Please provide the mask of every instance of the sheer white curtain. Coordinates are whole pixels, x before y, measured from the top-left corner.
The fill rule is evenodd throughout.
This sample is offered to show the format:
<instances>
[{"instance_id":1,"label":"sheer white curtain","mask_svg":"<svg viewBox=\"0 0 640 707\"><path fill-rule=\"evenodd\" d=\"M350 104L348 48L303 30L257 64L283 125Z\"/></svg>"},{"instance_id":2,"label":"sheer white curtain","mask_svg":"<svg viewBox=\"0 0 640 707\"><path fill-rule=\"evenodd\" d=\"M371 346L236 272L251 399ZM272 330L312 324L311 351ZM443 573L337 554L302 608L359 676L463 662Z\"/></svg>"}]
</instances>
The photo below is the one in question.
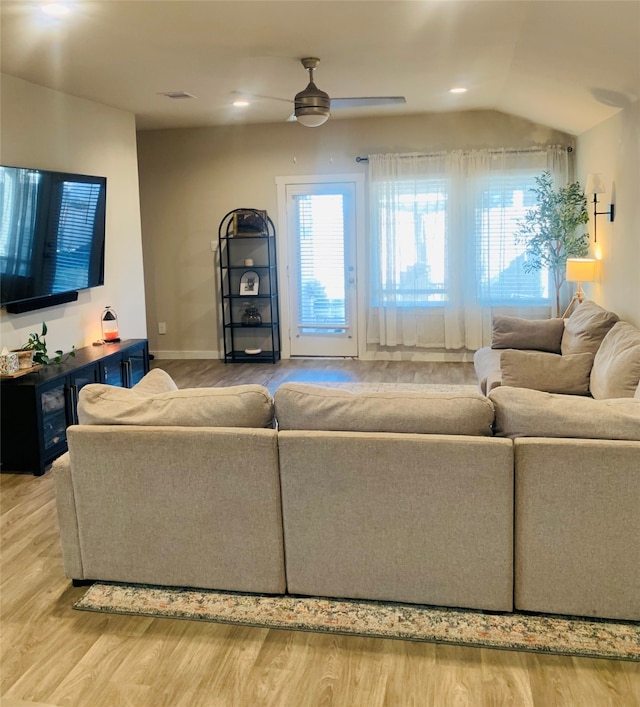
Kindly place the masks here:
<instances>
[{"instance_id":1,"label":"sheer white curtain","mask_svg":"<svg viewBox=\"0 0 640 707\"><path fill-rule=\"evenodd\" d=\"M375 347L427 349L474 350L489 342L491 314L497 310L530 317L547 316L550 310L545 292L544 273L533 276L523 274L521 248L517 250L514 235L517 219L527 206L527 192L536 176L549 169L558 185L565 184L570 173L566 148L555 146L547 148L459 151L424 154L399 154L369 155L370 221L370 262L367 331L367 343Z\"/></svg>"}]
</instances>

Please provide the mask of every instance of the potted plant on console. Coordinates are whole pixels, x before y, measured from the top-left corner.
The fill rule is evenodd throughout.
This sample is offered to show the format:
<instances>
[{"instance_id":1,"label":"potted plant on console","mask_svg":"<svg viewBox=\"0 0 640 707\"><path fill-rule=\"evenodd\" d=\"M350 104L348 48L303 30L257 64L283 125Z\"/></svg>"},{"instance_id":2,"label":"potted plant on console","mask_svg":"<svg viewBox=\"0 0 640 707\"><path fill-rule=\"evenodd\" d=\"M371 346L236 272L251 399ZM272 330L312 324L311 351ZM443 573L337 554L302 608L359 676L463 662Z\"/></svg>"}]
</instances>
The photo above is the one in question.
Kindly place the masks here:
<instances>
[{"instance_id":1,"label":"potted plant on console","mask_svg":"<svg viewBox=\"0 0 640 707\"><path fill-rule=\"evenodd\" d=\"M76 357L75 346L65 355L62 350L57 350L54 357L49 356L45 337L48 331L46 322L43 322L41 333L30 333L27 341L18 351L19 357L23 354L31 353L31 363L27 366L20 363L20 368L27 368L33 365L46 365L52 363L61 363L65 361L70 357Z\"/></svg>"}]
</instances>

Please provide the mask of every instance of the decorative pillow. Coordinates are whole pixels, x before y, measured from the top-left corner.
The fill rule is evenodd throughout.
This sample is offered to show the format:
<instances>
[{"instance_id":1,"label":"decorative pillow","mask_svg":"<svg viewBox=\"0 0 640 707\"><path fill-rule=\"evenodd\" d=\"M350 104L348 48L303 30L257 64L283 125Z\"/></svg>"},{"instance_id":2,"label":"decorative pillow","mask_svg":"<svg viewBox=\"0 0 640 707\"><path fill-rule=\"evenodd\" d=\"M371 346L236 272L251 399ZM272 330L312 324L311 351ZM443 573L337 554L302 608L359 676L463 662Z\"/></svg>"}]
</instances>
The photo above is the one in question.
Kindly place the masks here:
<instances>
[{"instance_id":1,"label":"decorative pillow","mask_svg":"<svg viewBox=\"0 0 640 707\"><path fill-rule=\"evenodd\" d=\"M511 388L502 386L492 391L489 396L495 407L495 431L497 436L512 437L541 437L627 440L640 441L640 399L595 400L587 397L559 395L533 390Z\"/></svg>"},{"instance_id":2,"label":"decorative pillow","mask_svg":"<svg viewBox=\"0 0 640 707\"><path fill-rule=\"evenodd\" d=\"M584 395L589 394L590 375L594 357L591 353L576 354L564 356L557 354L529 351L507 350L501 353L501 363L502 385L507 386L533 389L553 393Z\"/></svg>"},{"instance_id":3,"label":"decorative pillow","mask_svg":"<svg viewBox=\"0 0 640 707\"><path fill-rule=\"evenodd\" d=\"M578 306L566 321L561 343L561 351L563 355L588 352L595 354L605 336L608 332L619 319L615 313L605 310L590 300L585 300Z\"/></svg>"},{"instance_id":4,"label":"decorative pillow","mask_svg":"<svg viewBox=\"0 0 640 707\"><path fill-rule=\"evenodd\" d=\"M321 430L367 432L388 432L488 436L492 434L493 410L491 403L479 393L377 392L353 393L345 390L304 384L286 383L279 387L274 396L276 414L279 430Z\"/></svg>"},{"instance_id":5,"label":"decorative pillow","mask_svg":"<svg viewBox=\"0 0 640 707\"><path fill-rule=\"evenodd\" d=\"M495 315L492 320L492 340L491 349L518 349L542 351L553 353L561 353L561 342L564 330L564 320L560 318L533 320L503 315Z\"/></svg>"},{"instance_id":6,"label":"decorative pillow","mask_svg":"<svg viewBox=\"0 0 640 707\"><path fill-rule=\"evenodd\" d=\"M618 322L610 330L604 338L596 354L591 375L591 393L595 399L634 397L640 381L640 330L626 322Z\"/></svg>"},{"instance_id":7,"label":"decorative pillow","mask_svg":"<svg viewBox=\"0 0 640 707\"><path fill-rule=\"evenodd\" d=\"M79 393L78 416L81 425L119 425L214 427L243 427L252 428L273 427L273 400L265 387L258 385L244 385L221 388L202 388L175 390L160 393L148 392L136 386L130 389L100 384L90 384L83 387Z\"/></svg>"},{"instance_id":8,"label":"decorative pillow","mask_svg":"<svg viewBox=\"0 0 640 707\"><path fill-rule=\"evenodd\" d=\"M172 378L163 369L151 369L138 383L134 385L132 389L140 393L149 394L154 394L178 390L178 388Z\"/></svg>"}]
</instances>

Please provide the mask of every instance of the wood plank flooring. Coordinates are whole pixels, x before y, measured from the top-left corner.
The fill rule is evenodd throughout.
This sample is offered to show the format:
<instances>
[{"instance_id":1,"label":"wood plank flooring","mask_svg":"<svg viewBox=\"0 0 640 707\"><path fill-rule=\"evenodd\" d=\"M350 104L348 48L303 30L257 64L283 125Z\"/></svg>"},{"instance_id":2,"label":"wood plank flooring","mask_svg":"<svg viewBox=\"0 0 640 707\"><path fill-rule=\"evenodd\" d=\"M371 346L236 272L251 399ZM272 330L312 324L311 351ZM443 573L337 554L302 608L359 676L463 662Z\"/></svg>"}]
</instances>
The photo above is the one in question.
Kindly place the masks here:
<instances>
[{"instance_id":1,"label":"wood plank flooring","mask_svg":"<svg viewBox=\"0 0 640 707\"><path fill-rule=\"evenodd\" d=\"M180 388L258 383L266 386L273 393L277 387L285 381L306 382L359 382L466 384L477 385L477 380L472 363L418 362L392 361L367 361L348 359L303 358L282 360L276 363L244 364L226 364L217 360L155 360L151 366L163 368L172 376Z\"/></svg>"},{"instance_id":2,"label":"wood plank flooring","mask_svg":"<svg viewBox=\"0 0 640 707\"><path fill-rule=\"evenodd\" d=\"M267 707L388 707L469 705L474 707L503 705L553 707L640 707L640 672L638 664L619 661L583 659L390 640L334 636L165 619L117 616L75 611L70 608L85 590L73 587L63 574L51 472L41 477L7 473L0 474L1 602L0 704L4 707L51 706L64 707ZM337 379L400 382L476 383L470 364L427 364L305 361L276 364L232 365L206 361L157 361L153 364L166 369L182 387L260 382L272 387L284 379L313 380L315 376L351 376Z\"/></svg>"}]
</instances>

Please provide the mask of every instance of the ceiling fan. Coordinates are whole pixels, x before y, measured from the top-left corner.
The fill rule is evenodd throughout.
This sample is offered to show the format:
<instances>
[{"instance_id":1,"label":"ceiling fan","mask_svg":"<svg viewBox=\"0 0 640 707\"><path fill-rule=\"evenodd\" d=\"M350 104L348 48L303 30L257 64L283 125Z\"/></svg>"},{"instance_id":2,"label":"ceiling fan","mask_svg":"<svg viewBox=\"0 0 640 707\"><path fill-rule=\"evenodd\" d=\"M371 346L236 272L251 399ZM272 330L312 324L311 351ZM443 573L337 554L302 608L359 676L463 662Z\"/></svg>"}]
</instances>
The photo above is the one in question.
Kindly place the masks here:
<instances>
[{"instance_id":1,"label":"ceiling fan","mask_svg":"<svg viewBox=\"0 0 640 707\"><path fill-rule=\"evenodd\" d=\"M309 84L305 89L297 94L294 99L294 116L296 120L306 127L316 127L325 123L331 115L331 109L407 103L405 97L401 96L368 97L330 98L328 94L317 87L313 80L313 73L321 60L317 58L310 57L301 59L301 63L309 73Z\"/></svg>"}]
</instances>

